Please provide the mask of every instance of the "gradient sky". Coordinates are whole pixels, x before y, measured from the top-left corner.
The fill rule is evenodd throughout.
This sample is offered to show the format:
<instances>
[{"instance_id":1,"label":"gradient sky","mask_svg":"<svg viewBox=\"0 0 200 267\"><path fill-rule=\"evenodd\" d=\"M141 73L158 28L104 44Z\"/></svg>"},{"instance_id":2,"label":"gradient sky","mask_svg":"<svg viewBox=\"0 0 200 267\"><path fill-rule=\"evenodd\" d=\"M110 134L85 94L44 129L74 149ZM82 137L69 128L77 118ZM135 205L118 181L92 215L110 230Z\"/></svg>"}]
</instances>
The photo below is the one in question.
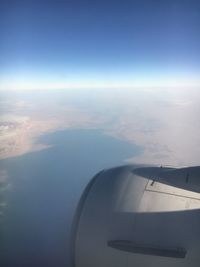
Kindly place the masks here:
<instances>
[{"instance_id":1,"label":"gradient sky","mask_svg":"<svg viewBox=\"0 0 200 267\"><path fill-rule=\"evenodd\" d=\"M122 84L128 85L137 84L158 84L172 81L176 84L183 83L194 84L199 83L200 65L200 0L140 0L136 1L122 0L103 0L99 1L93 0L9 0L0 0L0 88L40 87L63 86L111 85Z\"/></svg>"}]
</instances>

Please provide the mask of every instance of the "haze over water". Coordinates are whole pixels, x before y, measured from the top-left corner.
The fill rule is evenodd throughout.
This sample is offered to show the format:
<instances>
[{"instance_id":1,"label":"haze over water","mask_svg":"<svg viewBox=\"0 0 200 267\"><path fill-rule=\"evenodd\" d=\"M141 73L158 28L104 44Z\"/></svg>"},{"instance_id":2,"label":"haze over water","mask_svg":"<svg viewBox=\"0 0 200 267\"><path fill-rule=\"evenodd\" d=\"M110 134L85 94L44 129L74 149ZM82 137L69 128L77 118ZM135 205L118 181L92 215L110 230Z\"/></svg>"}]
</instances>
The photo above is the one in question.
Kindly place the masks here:
<instances>
[{"instance_id":1,"label":"haze over water","mask_svg":"<svg viewBox=\"0 0 200 267\"><path fill-rule=\"evenodd\" d=\"M139 148L122 141L103 135L100 131L94 130L81 130L76 130L60 131L52 134L44 135L43 140L54 147L48 149L9 159L1 160L1 167L7 171L7 178L11 184L11 188L4 194L5 201L7 206L3 214L1 222L1 266L69 266L69 255L70 227L77 203L85 186L90 180L95 173L104 168L118 164L122 164L124 158L131 156L138 153Z\"/></svg>"}]
</instances>

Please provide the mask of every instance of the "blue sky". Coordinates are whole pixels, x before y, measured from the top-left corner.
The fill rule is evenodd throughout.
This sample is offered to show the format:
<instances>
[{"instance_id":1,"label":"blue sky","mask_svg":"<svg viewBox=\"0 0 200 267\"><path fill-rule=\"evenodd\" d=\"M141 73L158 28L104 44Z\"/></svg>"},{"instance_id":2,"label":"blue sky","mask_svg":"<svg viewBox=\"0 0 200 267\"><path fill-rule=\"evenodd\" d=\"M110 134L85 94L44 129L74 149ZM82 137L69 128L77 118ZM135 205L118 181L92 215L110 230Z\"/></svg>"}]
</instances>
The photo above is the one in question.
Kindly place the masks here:
<instances>
[{"instance_id":1,"label":"blue sky","mask_svg":"<svg viewBox=\"0 0 200 267\"><path fill-rule=\"evenodd\" d=\"M12 87L54 87L99 85L101 86L123 84L127 85L150 84L165 84L172 81L176 84L183 83L198 83L200 70L200 1L188 0L140 0L136 1L122 0L103 0L99 1L93 0L68 0L64 1L58 0L0 0L0 7L0 84L1 88Z\"/></svg>"}]
</instances>

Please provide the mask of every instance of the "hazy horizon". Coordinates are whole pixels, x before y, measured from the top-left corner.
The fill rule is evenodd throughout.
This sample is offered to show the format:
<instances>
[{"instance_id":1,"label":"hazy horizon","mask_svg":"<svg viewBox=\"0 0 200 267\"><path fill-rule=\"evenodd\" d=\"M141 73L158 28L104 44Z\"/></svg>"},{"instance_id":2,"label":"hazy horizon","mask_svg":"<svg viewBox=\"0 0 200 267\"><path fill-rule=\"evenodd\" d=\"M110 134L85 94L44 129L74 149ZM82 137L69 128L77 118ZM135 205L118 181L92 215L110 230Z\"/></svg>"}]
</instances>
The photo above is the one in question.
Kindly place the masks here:
<instances>
[{"instance_id":1,"label":"hazy horizon","mask_svg":"<svg viewBox=\"0 0 200 267\"><path fill-rule=\"evenodd\" d=\"M0 34L1 38L0 49L1 58L0 65L0 88L17 89L28 87L32 88L85 87L126 85L126 86L185 85L200 85L200 55L199 51L200 41L199 17L200 5L199 1L193 0L170 0L166 1L152 0L100 1L60 0L54 1L34 0L3 0L0 4Z\"/></svg>"}]
</instances>

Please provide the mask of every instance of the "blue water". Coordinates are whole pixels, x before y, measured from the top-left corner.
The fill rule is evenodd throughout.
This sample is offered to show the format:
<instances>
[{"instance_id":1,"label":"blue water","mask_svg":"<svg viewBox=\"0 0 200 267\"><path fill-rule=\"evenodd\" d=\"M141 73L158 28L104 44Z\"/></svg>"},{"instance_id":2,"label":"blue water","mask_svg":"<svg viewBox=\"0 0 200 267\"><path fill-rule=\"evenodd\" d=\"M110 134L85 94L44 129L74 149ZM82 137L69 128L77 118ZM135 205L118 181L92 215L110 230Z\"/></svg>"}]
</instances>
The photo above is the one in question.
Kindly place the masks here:
<instances>
[{"instance_id":1,"label":"blue water","mask_svg":"<svg viewBox=\"0 0 200 267\"><path fill-rule=\"evenodd\" d=\"M63 267L69 266L69 241L71 222L79 199L84 188L92 177L100 170L120 164L127 158L136 156L141 152L141 148L127 143L106 135L100 131L76 129L53 133L43 136L38 142L51 145L50 148L40 151L31 153L14 158L0 161L0 167L8 171L9 180L12 185L11 190L7 192L6 198L8 205L1 224L0 241L0 266L7 267L32 267Z\"/></svg>"}]
</instances>

